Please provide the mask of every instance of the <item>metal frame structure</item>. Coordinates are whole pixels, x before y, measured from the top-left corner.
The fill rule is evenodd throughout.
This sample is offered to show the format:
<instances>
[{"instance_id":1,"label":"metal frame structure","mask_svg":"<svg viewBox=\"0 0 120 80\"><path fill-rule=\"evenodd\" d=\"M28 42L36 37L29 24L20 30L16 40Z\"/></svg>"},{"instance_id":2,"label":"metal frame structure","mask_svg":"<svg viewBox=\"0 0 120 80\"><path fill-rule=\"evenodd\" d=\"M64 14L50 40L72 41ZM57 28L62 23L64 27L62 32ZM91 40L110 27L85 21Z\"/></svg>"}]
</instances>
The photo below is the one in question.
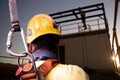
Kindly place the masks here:
<instances>
[{"instance_id":1,"label":"metal frame structure","mask_svg":"<svg viewBox=\"0 0 120 80\"><path fill-rule=\"evenodd\" d=\"M105 13L104 4L102 3L98 3L100 4L96 4L84 7L80 7L73 9L59 12L50 14L49 15L53 17L54 20L55 18L56 22L56 23L60 24L76 21L81 20L84 25L85 26L87 19L94 18L99 18L104 20L105 25L106 29L108 29L108 25Z\"/></svg>"},{"instance_id":2,"label":"metal frame structure","mask_svg":"<svg viewBox=\"0 0 120 80\"><path fill-rule=\"evenodd\" d=\"M116 27L117 22L118 12L119 8L118 10L118 5L120 1L120 0L115 0L114 14L114 18L113 29L112 44L112 50L113 58L114 62L115 72L119 74L117 75L120 75L120 46L118 40L117 31L116 33L117 27L116 29L117 25ZM115 49L116 46L116 51Z\"/></svg>"},{"instance_id":3,"label":"metal frame structure","mask_svg":"<svg viewBox=\"0 0 120 80\"><path fill-rule=\"evenodd\" d=\"M61 38L62 39L63 39L79 36L92 35L92 34L94 35L95 34L108 33L109 29L106 16L105 11L104 4L102 3L97 3L99 4L95 4L83 7L80 7L72 9L59 12L55 13L49 14L56 22L56 23L60 25L60 31L62 32L61 26L62 27L68 28L67 29L68 31L66 32L70 32L70 33L66 35L62 35ZM93 25L95 28L100 26L101 25L101 23L104 28L100 28L93 30ZM83 31L78 31L80 30L79 26L79 24L81 28L81 23L83 28L84 26L84 31L82 32ZM75 34L71 32L75 30L75 28L79 28L77 31L79 32L76 33L75 31ZM87 27L91 26L89 27L92 27L92 30L89 30L85 28L85 26ZM102 20L102 23L98 22L101 20ZM77 23L77 25L73 25L75 24ZM69 30L72 29L71 31ZM71 26L72 24L72 28ZM76 27L77 26L79 27Z\"/></svg>"},{"instance_id":4,"label":"metal frame structure","mask_svg":"<svg viewBox=\"0 0 120 80\"><path fill-rule=\"evenodd\" d=\"M109 29L106 16L105 12L104 5L103 3L98 3L100 4L96 4L83 7L79 7L77 8L68 10L55 13L49 14L51 16L56 20L56 23L61 24L73 22L77 21L81 21L83 24L85 28L88 19L93 18L98 18L103 20L105 25L105 30L109 30ZM114 18L113 33L112 48L112 53L115 58L114 62L115 72L118 72L116 73L120 74L120 69L117 65L116 58L117 54L119 57L119 63L120 61L120 48L117 37L116 26L117 14L118 8L118 4L119 0L115 0L115 5ZM115 55L114 51L115 52L114 48L116 44L117 49L117 53ZM67 27L69 27L68 25Z\"/></svg>"}]
</instances>

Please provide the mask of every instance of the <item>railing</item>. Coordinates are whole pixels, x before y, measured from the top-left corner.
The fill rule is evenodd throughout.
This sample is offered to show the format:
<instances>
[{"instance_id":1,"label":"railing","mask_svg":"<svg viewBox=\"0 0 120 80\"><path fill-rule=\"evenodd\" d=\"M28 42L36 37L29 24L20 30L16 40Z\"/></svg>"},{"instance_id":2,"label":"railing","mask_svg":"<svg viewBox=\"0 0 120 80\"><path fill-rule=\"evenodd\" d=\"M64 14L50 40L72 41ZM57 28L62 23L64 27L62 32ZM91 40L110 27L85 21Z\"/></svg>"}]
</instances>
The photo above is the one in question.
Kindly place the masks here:
<instances>
[{"instance_id":1,"label":"railing","mask_svg":"<svg viewBox=\"0 0 120 80\"><path fill-rule=\"evenodd\" d=\"M85 30L83 23L81 22L77 22L66 24L64 24L60 26L60 30L62 35L67 35L76 33L80 33L93 31L97 30L106 29L105 24L103 19L96 19L92 20L86 21L86 25L87 27Z\"/></svg>"}]
</instances>

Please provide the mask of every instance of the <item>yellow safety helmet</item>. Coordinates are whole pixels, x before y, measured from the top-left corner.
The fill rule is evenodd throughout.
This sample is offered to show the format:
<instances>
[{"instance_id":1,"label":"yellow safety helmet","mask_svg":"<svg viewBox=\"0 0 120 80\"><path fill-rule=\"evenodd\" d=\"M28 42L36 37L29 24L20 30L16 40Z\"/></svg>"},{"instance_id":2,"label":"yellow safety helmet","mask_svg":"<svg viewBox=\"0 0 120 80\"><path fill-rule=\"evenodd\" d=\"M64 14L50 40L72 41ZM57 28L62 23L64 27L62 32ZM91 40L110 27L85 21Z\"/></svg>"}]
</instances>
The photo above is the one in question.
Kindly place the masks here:
<instances>
[{"instance_id":1,"label":"yellow safety helmet","mask_svg":"<svg viewBox=\"0 0 120 80\"><path fill-rule=\"evenodd\" d=\"M44 35L49 34L53 34L60 35L60 31L58 30L58 26L55 25L55 21L52 19L53 18L46 14L38 14L34 16L33 16L29 22L28 23L27 32L26 37L26 41L28 45L30 43L38 37Z\"/></svg>"}]
</instances>

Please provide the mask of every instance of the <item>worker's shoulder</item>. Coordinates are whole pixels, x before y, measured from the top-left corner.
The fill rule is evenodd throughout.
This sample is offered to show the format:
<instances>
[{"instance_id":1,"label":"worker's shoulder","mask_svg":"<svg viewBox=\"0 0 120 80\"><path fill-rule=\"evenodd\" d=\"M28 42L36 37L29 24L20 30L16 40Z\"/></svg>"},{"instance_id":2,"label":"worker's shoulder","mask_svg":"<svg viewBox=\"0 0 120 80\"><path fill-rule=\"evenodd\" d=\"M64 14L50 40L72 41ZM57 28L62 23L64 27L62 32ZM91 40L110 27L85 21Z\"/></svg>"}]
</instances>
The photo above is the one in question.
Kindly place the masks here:
<instances>
[{"instance_id":1,"label":"worker's shoulder","mask_svg":"<svg viewBox=\"0 0 120 80\"><path fill-rule=\"evenodd\" d=\"M76 65L68 64L60 64L58 65L52 69L56 71L67 72L76 72L74 71L84 72L84 70L80 67Z\"/></svg>"},{"instance_id":2,"label":"worker's shoulder","mask_svg":"<svg viewBox=\"0 0 120 80\"><path fill-rule=\"evenodd\" d=\"M50 78L59 77L58 80L89 80L87 75L82 68L76 65L74 65L68 64L70 65L66 64L59 64L57 65L50 71L46 77L47 78L50 80L51 80ZM53 80L55 79L52 79L52 80Z\"/></svg>"}]
</instances>

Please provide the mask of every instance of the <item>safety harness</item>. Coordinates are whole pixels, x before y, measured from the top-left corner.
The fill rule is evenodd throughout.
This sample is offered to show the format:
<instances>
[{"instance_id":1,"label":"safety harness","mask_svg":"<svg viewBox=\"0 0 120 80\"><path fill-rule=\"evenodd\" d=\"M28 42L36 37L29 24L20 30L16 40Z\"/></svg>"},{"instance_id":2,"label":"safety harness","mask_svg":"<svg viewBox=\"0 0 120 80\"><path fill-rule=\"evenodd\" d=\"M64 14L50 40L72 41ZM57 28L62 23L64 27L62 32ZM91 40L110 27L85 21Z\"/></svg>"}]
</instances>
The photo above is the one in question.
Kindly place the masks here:
<instances>
[{"instance_id":1,"label":"safety harness","mask_svg":"<svg viewBox=\"0 0 120 80\"><path fill-rule=\"evenodd\" d=\"M42 73L43 76L46 76L49 71L57 65L61 63L57 59L49 59L45 61L42 65L39 66L37 69L39 71ZM23 70L28 70L31 67L31 63L28 63L24 65ZM27 76L23 76L23 78L25 77L25 78L29 77L31 74L27 75ZM25 73L22 73L22 74L25 74ZM29 72L30 73L33 71ZM33 74L34 74L34 73ZM34 75L33 76L34 76Z\"/></svg>"},{"instance_id":2,"label":"safety harness","mask_svg":"<svg viewBox=\"0 0 120 80\"><path fill-rule=\"evenodd\" d=\"M33 54L34 57L36 62L44 61L44 63L43 63L37 67L38 74L40 71L41 73L44 77L49 73L49 71L57 65L60 64L60 61L58 61L53 53L47 50L44 50L40 52L39 51L34 53ZM26 63L22 68L22 69L19 68L16 73L17 75L21 75L23 79L35 78L33 77L35 77L35 73L32 71L33 69L30 70L31 66L32 68L32 63L30 62L28 63ZM23 72L25 71L30 71L28 72Z\"/></svg>"}]
</instances>

